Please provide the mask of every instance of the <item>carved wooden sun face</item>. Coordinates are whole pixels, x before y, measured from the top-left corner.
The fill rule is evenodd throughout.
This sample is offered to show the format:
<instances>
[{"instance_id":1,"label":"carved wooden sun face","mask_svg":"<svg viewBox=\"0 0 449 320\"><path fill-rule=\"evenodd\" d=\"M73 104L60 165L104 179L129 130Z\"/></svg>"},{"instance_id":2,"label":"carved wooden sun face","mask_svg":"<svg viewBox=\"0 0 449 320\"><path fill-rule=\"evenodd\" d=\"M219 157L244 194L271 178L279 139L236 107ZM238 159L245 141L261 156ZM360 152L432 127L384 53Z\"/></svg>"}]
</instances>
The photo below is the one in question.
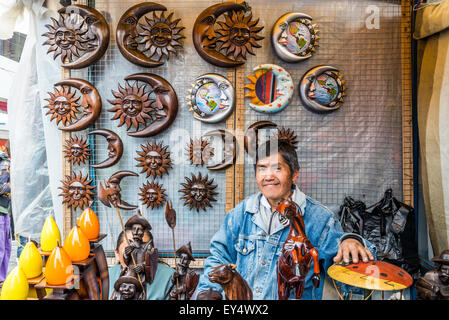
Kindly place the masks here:
<instances>
[{"instance_id":1,"label":"carved wooden sun face","mask_svg":"<svg viewBox=\"0 0 449 320\"><path fill-rule=\"evenodd\" d=\"M147 205L147 208L151 206L152 209L161 207L164 203L166 200L167 195L165 193L166 190L162 188L162 185L161 185L156 182L150 182L152 183L147 182L146 184L144 183L142 188L139 188L141 192L141 193L138 194L142 197L140 199L143 203Z\"/></svg>"},{"instance_id":2,"label":"carved wooden sun face","mask_svg":"<svg viewBox=\"0 0 449 320\"><path fill-rule=\"evenodd\" d=\"M191 179L185 177L186 183L180 183L185 188L178 191L185 194L180 198L185 199L184 206L189 205L189 209L195 208L198 213L200 208L206 211L206 207L212 207L211 202L217 200L213 197L218 194L218 193L213 190L217 187L217 185L213 185L214 179L208 180L208 174L203 178L200 172L198 176L195 176L193 173Z\"/></svg>"},{"instance_id":3,"label":"carved wooden sun face","mask_svg":"<svg viewBox=\"0 0 449 320\"><path fill-rule=\"evenodd\" d=\"M52 18L53 25L45 25L50 30L43 35L49 38L43 45L51 45L46 53L54 52L53 59L55 59L59 56L61 56L61 60L64 64L66 59L70 62L73 62L73 56L80 57L79 50L84 51L89 41L87 37L88 29L83 27L84 21L77 23L76 19L68 14L64 16L60 13L59 20Z\"/></svg>"},{"instance_id":4,"label":"carved wooden sun face","mask_svg":"<svg viewBox=\"0 0 449 320\"><path fill-rule=\"evenodd\" d=\"M50 122L56 118L56 124L59 124L62 120L62 124L65 126L72 123L73 119L76 119L76 114L80 112L78 109L81 106L77 103L80 97L75 97L76 92L71 92L70 87L63 87L59 90L54 87L54 93L48 92L51 97L45 99L49 104L43 107L49 109L45 115L51 114Z\"/></svg>"},{"instance_id":5,"label":"carved wooden sun face","mask_svg":"<svg viewBox=\"0 0 449 320\"><path fill-rule=\"evenodd\" d=\"M74 137L66 140L66 145L65 143L63 151L65 154L65 158L73 164L78 164L83 163L90 158L91 154L90 153L90 149L86 139L80 138Z\"/></svg>"},{"instance_id":6,"label":"carved wooden sun face","mask_svg":"<svg viewBox=\"0 0 449 320\"><path fill-rule=\"evenodd\" d=\"M137 151L137 153L140 157L135 159L139 162L136 167L142 167L141 173L146 172L148 178L151 174L155 179L157 175L161 178L164 173L168 173L167 169L172 168L171 163L170 152L167 152L168 145L163 147L161 141L158 145L154 140L152 144L148 143L145 146L141 144L142 152Z\"/></svg>"},{"instance_id":7,"label":"carved wooden sun face","mask_svg":"<svg viewBox=\"0 0 449 320\"><path fill-rule=\"evenodd\" d=\"M180 34L184 27L176 27L180 20L180 19L172 21L173 13L170 13L166 18L163 11L159 18L153 10L153 19L149 19L145 17L146 24L138 24L144 31L138 34L142 39L137 43L144 44L143 52L148 52L149 59L156 55L159 61L165 56L168 60L170 52L176 55L176 47L180 47L182 46L179 40L185 37Z\"/></svg>"},{"instance_id":8,"label":"carved wooden sun face","mask_svg":"<svg viewBox=\"0 0 449 320\"><path fill-rule=\"evenodd\" d=\"M81 171L78 175L75 173L70 176L66 176L65 180L61 181L63 184L63 186L58 188L62 190L62 192L59 196L63 196L63 203L66 203L68 207L75 209L79 206L83 210L85 206L87 207L89 202L92 201L91 196L96 193L90 191L96 187L90 185L93 179L88 179L88 176L83 177Z\"/></svg>"},{"instance_id":9,"label":"carved wooden sun face","mask_svg":"<svg viewBox=\"0 0 449 320\"><path fill-rule=\"evenodd\" d=\"M123 89L119 84L118 88L119 92L112 91L112 93L116 99L107 101L115 106L107 110L107 111L116 113L110 120L120 119L118 126L126 125L128 131L132 125L138 130L140 124L145 125L146 119L153 120L153 115L151 114L157 110L151 106L155 100L149 98L151 91L145 92L146 86L144 85L139 87L136 81L131 87L127 81Z\"/></svg>"},{"instance_id":10,"label":"carved wooden sun face","mask_svg":"<svg viewBox=\"0 0 449 320\"><path fill-rule=\"evenodd\" d=\"M186 149L191 164L199 165L203 166L204 164L209 162L214 155L214 148L212 148L210 144L207 140L201 139L190 139L190 143L188 145Z\"/></svg>"},{"instance_id":11,"label":"carved wooden sun face","mask_svg":"<svg viewBox=\"0 0 449 320\"><path fill-rule=\"evenodd\" d=\"M292 147L296 148L297 144L298 144L297 137L294 132L294 131L288 128L278 128L277 132L274 134L274 138L275 138L279 140L286 140Z\"/></svg>"},{"instance_id":12,"label":"carved wooden sun face","mask_svg":"<svg viewBox=\"0 0 449 320\"><path fill-rule=\"evenodd\" d=\"M224 43L220 46L220 50L226 49L225 55L229 56L232 55L235 60L240 56L246 60L246 54L249 53L254 56L253 47L260 48L261 46L256 42L265 38L256 34L264 28L257 25L259 19L251 21L252 17L251 13L246 16L244 11L232 11L232 14L225 15L226 21L217 23L222 27L217 31L221 36L215 41Z\"/></svg>"}]
</instances>

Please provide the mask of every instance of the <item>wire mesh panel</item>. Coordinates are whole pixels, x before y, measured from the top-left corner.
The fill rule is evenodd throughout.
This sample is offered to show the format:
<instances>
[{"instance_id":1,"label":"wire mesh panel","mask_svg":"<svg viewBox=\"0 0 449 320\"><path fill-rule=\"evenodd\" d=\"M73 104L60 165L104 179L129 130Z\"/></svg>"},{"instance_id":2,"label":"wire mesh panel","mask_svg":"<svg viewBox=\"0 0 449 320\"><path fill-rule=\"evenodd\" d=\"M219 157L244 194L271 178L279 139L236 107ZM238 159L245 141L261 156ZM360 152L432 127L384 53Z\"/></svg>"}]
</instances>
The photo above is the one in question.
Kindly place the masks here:
<instances>
[{"instance_id":1,"label":"wire mesh panel","mask_svg":"<svg viewBox=\"0 0 449 320\"><path fill-rule=\"evenodd\" d=\"M400 198L402 193L401 104L401 65L400 30L401 1L333 1L329 0L281 1L260 0L249 2L254 16L264 28L259 34L265 37L260 43L263 47L255 49L256 56L247 55L245 74L251 74L254 66L264 63L271 63L283 66L291 75L295 84L294 96L289 106L281 112L271 115L256 113L245 101L245 128L258 120L270 120L282 127L293 129L297 137L301 170L298 184L304 192L336 211L347 194L370 203L378 200L387 187L392 187L396 196ZM94 127L112 130L120 136L124 145L123 157L116 165L103 169L88 169L97 187L118 170L129 170L139 173L138 177L126 177L121 181L122 199L139 207L143 215L150 221L156 247L163 251L173 251L172 233L165 220L164 206L152 209L142 203L138 194L144 183L154 180L162 185L177 212L177 224L175 229L176 247L191 240L193 251L197 254L208 251L211 237L218 230L225 213L226 176L224 171L211 171L203 167L189 164L185 149L190 138L198 138L208 130L225 128L224 122L212 125L195 120L188 110L186 95L192 81L203 73L216 73L226 76L229 70L213 66L202 59L194 48L191 35L194 21L200 12L214 3L205 0L160 2L174 13L173 19L181 18L179 25L184 27L183 47L175 58L172 54L165 64L156 68L145 68L134 65L122 56L116 44L115 35L118 20L127 9L140 1L97 0L94 7L106 17L111 31L110 43L104 57L86 71L72 71L72 77L77 75L94 83L102 98L103 110ZM168 129L154 137L138 138L127 135L126 125L118 127L119 120L111 120L114 114L106 110L113 106L107 101L115 99L111 90L118 91L118 85L125 86L125 77L138 72L154 73L166 79L175 89L179 102L179 110L176 119ZM276 56L271 44L271 29L279 16L292 11L298 11L310 15L320 31L319 47L313 57L298 63L285 63ZM298 95L297 85L305 72L316 65L329 65L338 68L346 81L347 95L341 108L333 113L322 115L312 113L303 107ZM198 212L185 206L179 191L184 178L200 173L214 179L218 194L212 208ZM153 179L136 167L141 146L154 141L168 147L173 163L167 175ZM106 251L111 252L121 228L115 210L95 201L95 209L100 220L101 232L109 235L102 243ZM91 136L92 164L107 158L107 141L102 136ZM257 191L252 162L246 157L244 175L245 197ZM137 211L120 210L124 221ZM215 151L214 161L219 159L221 145L214 143ZM71 217L73 222L81 214L78 208ZM244 86L243 82L237 80L236 86ZM87 172L86 166L79 167Z\"/></svg>"},{"instance_id":2,"label":"wire mesh panel","mask_svg":"<svg viewBox=\"0 0 449 320\"><path fill-rule=\"evenodd\" d=\"M246 127L259 120L270 120L279 126L292 129L297 134L299 163L301 168L298 184L304 192L336 211L346 195L372 203L378 201L387 187L391 187L399 198L402 193L401 113L401 68L400 25L401 1L307 1L300 2L288 1L276 1L276 6L270 1L258 1L251 4L254 16L260 17L265 28L264 41L256 56L248 59L245 73L250 74L256 65L266 63L276 64L286 69L291 75L296 85L293 99L289 106L281 112L271 115L256 113L247 105L245 115ZM270 42L271 27L281 15L292 11L304 13L312 17L319 31L319 46L311 58L298 63L286 63L276 56ZM340 110L327 114L316 114L305 109L299 97L298 84L304 74L310 69L319 65L327 65L335 67L342 73L348 89ZM245 166L246 195L257 192L253 166Z\"/></svg>"}]
</instances>

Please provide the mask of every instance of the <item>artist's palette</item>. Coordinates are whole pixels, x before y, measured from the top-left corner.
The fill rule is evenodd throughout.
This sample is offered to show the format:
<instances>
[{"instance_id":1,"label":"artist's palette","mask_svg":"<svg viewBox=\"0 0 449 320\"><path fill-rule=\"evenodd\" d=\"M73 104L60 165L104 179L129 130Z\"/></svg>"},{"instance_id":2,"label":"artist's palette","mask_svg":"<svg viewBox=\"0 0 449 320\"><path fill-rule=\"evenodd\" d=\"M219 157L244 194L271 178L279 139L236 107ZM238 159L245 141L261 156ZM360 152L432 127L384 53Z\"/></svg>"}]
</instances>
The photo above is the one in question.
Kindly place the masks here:
<instances>
[{"instance_id":1,"label":"artist's palette","mask_svg":"<svg viewBox=\"0 0 449 320\"><path fill-rule=\"evenodd\" d=\"M330 267L327 272L330 277L335 280L351 286L372 290L390 291L395 290L402 290L410 287L413 283L412 277L403 269L386 262L373 260L366 263L362 262L355 264L344 265L340 264L335 264Z\"/></svg>"}]
</instances>

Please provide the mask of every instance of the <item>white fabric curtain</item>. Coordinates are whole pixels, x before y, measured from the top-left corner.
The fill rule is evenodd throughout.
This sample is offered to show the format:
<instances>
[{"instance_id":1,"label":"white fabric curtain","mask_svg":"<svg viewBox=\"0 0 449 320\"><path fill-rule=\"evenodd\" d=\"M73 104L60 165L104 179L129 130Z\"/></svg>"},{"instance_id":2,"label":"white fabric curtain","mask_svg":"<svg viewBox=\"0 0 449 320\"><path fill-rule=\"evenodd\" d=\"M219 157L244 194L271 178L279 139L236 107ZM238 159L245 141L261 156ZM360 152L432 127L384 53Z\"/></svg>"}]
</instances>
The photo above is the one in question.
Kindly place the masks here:
<instances>
[{"instance_id":1,"label":"white fabric curtain","mask_svg":"<svg viewBox=\"0 0 449 320\"><path fill-rule=\"evenodd\" d=\"M0 2L1 39L10 38L17 20L25 10L29 10L29 32L27 36L17 72L12 85L8 102L11 154L11 161L12 209L16 233L39 241L40 234L45 218L50 214L54 216L59 227L62 232L62 209L57 187L62 179L61 142L61 133L55 127L51 127L46 120L44 105L47 91L52 91L53 83L61 79L61 66L46 55L46 50L42 45L43 40L41 36L46 30L45 26L50 20L50 16L56 16L55 12L43 7L44 0L17 0Z\"/></svg>"}]
</instances>

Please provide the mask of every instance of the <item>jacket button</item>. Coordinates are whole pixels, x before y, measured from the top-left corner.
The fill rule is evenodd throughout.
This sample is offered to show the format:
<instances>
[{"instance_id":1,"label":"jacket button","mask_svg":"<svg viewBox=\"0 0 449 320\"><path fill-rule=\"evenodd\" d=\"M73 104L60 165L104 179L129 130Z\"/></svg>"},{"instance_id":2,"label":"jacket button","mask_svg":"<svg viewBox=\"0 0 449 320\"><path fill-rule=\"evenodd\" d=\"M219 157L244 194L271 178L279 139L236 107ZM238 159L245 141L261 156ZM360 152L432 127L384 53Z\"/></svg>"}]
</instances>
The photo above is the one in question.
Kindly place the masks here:
<instances>
[{"instance_id":1,"label":"jacket button","mask_svg":"<svg viewBox=\"0 0 449 320\"><path fill-rule=\"evenodd\" d=\"M244 252L242 253L244 253L248 252L247 251L246 247L245 249L244 247L242 251Z\"/></svg>"},{"instance_id":2,"label":"jacket button","mask_svg":"<svg viewBox=\"0 0 449 320\"><path fill-rule=\"evenodd\" d=\"M262 265L265 265L266 263L265 259L264 261L263 259L261 262Z\"/></svg>"},{"instance_id":3,"label":"jacket button","mask_svg":"<svg viewBox=\"0 0 449 320\"><path fill-rule=\"evenodd\" d=\"M266 232L262 232L262 236L266 236Z\"/></svg>"},{"instance_id":4,"label":"jacket button","mask_svg":"<svg viewBox=\"0 0 449 320\"><path fill-rule=\"evenodd\" d=\"M260 293L260 289L258 288L257 288L254 290L258 293Z\"/></svg>"}]
</instances>

